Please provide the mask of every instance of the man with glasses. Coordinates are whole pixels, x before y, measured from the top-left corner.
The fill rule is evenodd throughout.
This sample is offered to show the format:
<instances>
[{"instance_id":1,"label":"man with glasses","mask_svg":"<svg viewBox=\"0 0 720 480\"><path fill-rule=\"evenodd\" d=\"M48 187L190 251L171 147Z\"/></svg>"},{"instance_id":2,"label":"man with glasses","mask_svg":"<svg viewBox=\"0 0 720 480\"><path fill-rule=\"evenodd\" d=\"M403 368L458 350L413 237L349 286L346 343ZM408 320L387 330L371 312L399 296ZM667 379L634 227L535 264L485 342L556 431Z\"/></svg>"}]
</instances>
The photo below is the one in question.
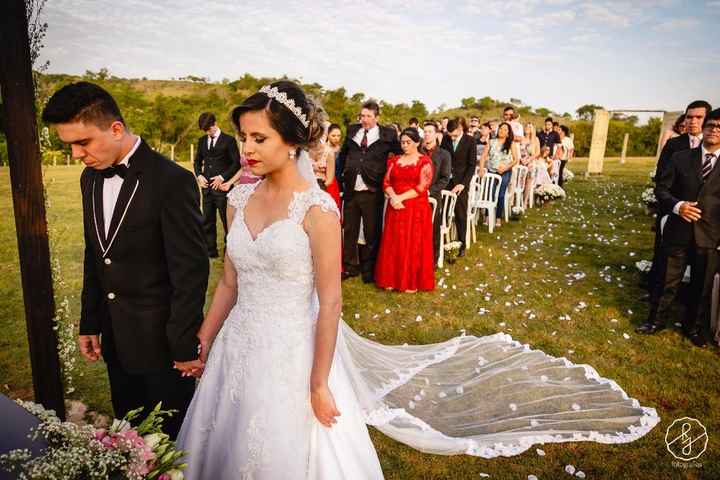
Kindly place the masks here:
<instances>
[{"instance_id":1,"label":"man with glasses","mask_svg":"<svg viewBox=\"0 0 720 480\"><path fill-rule=\"evenodd\" d=\"M703 141L697 148L676 152L664 166L657 180L655 192L663 212L671 212L663 230L656 282L652 287L650 312L647 322L636 329L639 333L652 334L665 327L664 319L658 320L658 311L672 300L673 293L680 283L687 265L691 265L691 280L685 316L683 323L685 333L694 345L704 347L710 338L710 313L713 278L718 269L718 247L720 240L720 169L716 168L720 150L720 108L709 113L704 119L702 129Z\"/></svg>"}]
</instances>

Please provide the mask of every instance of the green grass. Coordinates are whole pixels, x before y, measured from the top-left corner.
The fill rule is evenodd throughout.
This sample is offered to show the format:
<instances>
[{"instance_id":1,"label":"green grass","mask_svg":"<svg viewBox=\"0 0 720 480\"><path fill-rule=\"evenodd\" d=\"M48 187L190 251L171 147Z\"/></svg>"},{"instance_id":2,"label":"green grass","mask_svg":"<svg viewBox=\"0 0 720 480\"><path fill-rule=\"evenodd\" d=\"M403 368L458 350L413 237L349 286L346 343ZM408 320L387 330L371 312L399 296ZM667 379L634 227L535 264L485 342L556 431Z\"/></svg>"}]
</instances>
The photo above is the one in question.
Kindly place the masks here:
<instances>
[{"instance_id":1,"label":"green grass","mask_svg":"<svg viewBox=\"0 0 720 480\"><path fill-rule=\"evenodd\" d=\"M629 159L624 166L612 158L605 163L605 174L585 179L579 174L567 187L569 199L535 209L490 235L482 229L478 243L469 248L467 256L437 274L446 287L431 293L410 295L384 292L353 279L344 284L344 319L359 332L380 342L393 344L437 342L458 334L461 329L478 336L504 330L518 340L553 355L594 366L601 375L614 380L643 405L657 408L662 421L652 432L635 443L620 445L573 443L543 446L547 456L537 456L534 448L517 457L487 460L466 456L443 457L420 453L371 431L388 479L477 479L483 471L495 479L527 478L530 473L541 479L570 478L563 469L569 463L584 471L589 479L720 478L718 435L720 431L720 365L717 348L696 349L675 330L648 337L637 336L633 330L647 313L634 262L651 257L652 235L649 218L638 201L652 165L652 159ZM32 392L8 171L0 168L0 201L5 214L0 221L0 372L0 391L12 397L32 398ZM50 229L66 285L56 294L70 297L73 316L78 317L82 259L81 210L78 183L80 166L59 166L46 169ZM674 419L685 416L696 418L706 426L709 436L708 450L698 460L702 468L676 469L664 442L665 430ZM103 412L110 412L106 374L101 364L89 366L81 361L82 376L77 381L77 390L72 396ZM221 268L220 261L213 261L209 292L213 290ZM586 162L578 159L569 165L574 172L583 173ZM584 279L570 281L568 275L584 272ZM581 301L588 307L577 308Z\"/></svg>"}]
</instances>

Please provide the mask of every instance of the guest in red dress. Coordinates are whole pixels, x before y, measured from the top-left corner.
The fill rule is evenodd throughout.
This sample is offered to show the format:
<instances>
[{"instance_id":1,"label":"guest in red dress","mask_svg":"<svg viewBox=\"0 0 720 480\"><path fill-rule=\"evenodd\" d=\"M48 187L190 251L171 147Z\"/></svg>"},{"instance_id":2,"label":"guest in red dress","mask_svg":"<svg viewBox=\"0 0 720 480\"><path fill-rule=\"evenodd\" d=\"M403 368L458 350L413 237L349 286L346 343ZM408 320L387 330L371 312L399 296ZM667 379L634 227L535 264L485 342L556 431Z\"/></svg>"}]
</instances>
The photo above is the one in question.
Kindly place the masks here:
<instances>
[{"instance_id":1,"label":"guest in red dress","mask_svg":"<svg viewBox=\"0 0 720 480\"><path fill-rule=\"evenodd\" d=\"M420 137L417 129L407 128L401 133L400 142L404 155L390 157L383 185L388 202L375 275L375 282L380 288L393 289L413 293L419 290L429 291L434 289L434 273L432 213L428 198L428 192L433 176L433 164L430 158L418 152Z\"/></svg>"}]
</instances>

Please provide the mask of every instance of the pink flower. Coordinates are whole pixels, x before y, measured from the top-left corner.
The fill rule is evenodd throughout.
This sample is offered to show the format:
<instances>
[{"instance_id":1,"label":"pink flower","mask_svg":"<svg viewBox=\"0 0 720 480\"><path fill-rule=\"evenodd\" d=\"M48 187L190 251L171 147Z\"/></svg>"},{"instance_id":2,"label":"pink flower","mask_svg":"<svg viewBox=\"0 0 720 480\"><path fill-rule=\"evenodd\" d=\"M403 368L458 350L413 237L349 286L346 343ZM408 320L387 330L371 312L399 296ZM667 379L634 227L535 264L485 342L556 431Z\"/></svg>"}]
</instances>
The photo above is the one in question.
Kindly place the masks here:
<instances>
[{"instance_id":1,"label":"pink flower","mask_svg":"<svg viewBox=\"0 0 720 480\"><path fill-rule=\"evenodd\" d=\"M96 440L100 441L107 436L107 433L106 429L98 429L97 431L96 429L94 436Z\"/></svg>"},{"instance_id":2,"label":"pink flower","mask_svg":"<svg viewBox=\"0 0 720 480\"><path fill-rule=\"evenodd\" d=\"M157 480L171 480L171 477L166 473L162 473L158 478Z\"/></svg>"},{"instance_id":3,"label":"pink flower","mask_svg":"<svg viewBox=\"0 0 720 480\"><path fill-rule=\"evenodd\" d=\"M106 448L108 449L112 449L116 447L117 442L115 438L109 435L104 437L101 440L102 445Z\"/></svg>"}]
</instances>

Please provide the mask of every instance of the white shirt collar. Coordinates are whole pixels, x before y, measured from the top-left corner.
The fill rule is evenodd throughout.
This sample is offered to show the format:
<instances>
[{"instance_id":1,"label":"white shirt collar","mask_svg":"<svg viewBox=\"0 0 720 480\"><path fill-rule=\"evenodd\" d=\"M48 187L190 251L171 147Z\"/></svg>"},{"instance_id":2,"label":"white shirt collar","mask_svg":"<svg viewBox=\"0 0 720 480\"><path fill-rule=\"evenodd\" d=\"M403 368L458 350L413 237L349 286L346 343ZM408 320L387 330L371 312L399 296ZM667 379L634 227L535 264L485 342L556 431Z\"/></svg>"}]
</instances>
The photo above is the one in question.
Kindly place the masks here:
<instances>
[{"instance_id":1,"label":"white shirt collar","mask_svg":"<svg viewBox=\"0 0 720 480\"><path fill-rule=\"evenodd\" d=\"M701 143L701 152L703 161L704 161L705 155L709 153L715 155L715 161L717 160L720 155L720 148L717 149L713 152L708 151L703 143L702 145Z\"/></svg>"},{"instance_id":2,"label":"white shirt collar","mask_svg":"<svg viewBox=\"0 0 720 480\"><path fill-rule=\"evenodd\" d=\"M134 153L135 153L139 146L141 142L141 137L137 136L134 144L130 151L128 152L118 164L122 164L127 166L129 164L129 160Z\"/></svg>"}]
</instances>

